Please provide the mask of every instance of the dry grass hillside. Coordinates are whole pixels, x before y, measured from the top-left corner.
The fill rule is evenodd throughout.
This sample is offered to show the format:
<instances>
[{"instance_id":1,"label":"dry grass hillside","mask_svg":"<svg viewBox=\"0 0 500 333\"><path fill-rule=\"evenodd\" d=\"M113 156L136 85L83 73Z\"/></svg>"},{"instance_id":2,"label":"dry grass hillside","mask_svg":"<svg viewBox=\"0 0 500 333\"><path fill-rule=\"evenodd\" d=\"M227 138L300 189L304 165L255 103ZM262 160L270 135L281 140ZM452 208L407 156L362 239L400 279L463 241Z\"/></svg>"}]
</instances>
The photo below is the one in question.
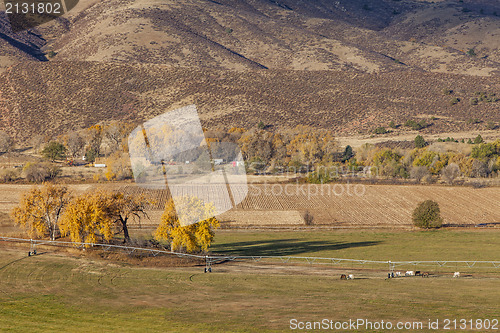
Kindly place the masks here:
<instances>
[{"instance_id":1,"label":"dry grass hillside","mask_svg":"<svg viewBox=\"0 0 500 333\"><path fill-rule=\"evenodd\" d=\"M59 60L119 61L166 64L181 66L196 66L243 70L262 67L276 69L315 70L358 70L371 73L391 70L414 69L437 72L449 72L485 76L497 71L499 43L496 37L500 24L500 19L492 14L500 11L500 5L479 1L468 3L377 0L364 1L308 1L286 0L278 1L260 0L218 1L192 0L183 2L142 0L130 1L112 0L104 2L86 1L66 19L44 29L53 35L44 48L57 51ZM473 58L464 53L470 48L476 48L478 56Z\"/></svg>"},{"instance_id":2,"label":"dry grass hillside","mask_svg":"<svg viewBox=\"0 0 500 333\"><path fill-rule=\"evenodd\" d=\"M460 1L360 0L340 1L312 0L224 0L214 1L204 0L170 1L148 0L110 0L106 1L82 0L73 10L63 17L30 31L41 38L42 43L35 44L42 52L55 51L58 55L52 60L109 61L164 64L187 67L208 67L243 70L259 68L306 70L355 70L369 73L409 69L436 72L462 73L483 76L492 75L499 70L499 41L496 37L500 28L500 4L490 0ZM472 57L464 53L472 47L478 55ZM15 37L26 45L24 36ZM0 17L0 26L7 25Z\"/></svg>"},{"instance_id":3,"label":"dry grass hillside","mask_svg":"<svg viewBox=\"0 0 500 333\"><path fill-rule=\"evenodd\" d=\"M500 5L494 0L461 1L373 0L330 1L322 0L189 0L180 2L152 0L82 0L70 13L52 22L21 33L10 31L5 15L0 12L0 126L20 140L27 140L37 132L52 135L88 126L100 121L114 119L136 122L189 103L197 103L205 126L250 127L261 121L274 127L291 127L301 124L333 129L340 135L367 134L376 126L387 126L390 120L401 124L410 118L433 118L423 133L484 130L488 121L499 122L498 102L469 103L480 91L500 97L499 67L499 45ZM443 90L453 90L452 95L444 95ZM465 54L473 48L475 55Z\"/></svg>"},{"instance_id":4,"label":"dry grass hillside","mask_svg":"<svg viewBox=\"0 0 500 333\"><path fill-rule=\"evenodd\" d=\"M10 30L7 18L4 12L0 12L0 72L3 72L7 68L19 62L36 61L47 60L40 49L46 42L38 35L34 32L24 32L15 34Z\"/></svg>"},{"instance_id":5,"label":"dry grass hillside","mask_svg":"<svg viewBox=\"0 0 500 333\"><path fill-rule=\"evenodd\" d=\"M108 64L93 62L60 62L38 63L28 62L14 66L0 76L0 112L3 126L19 140L29 139L34 133L58 134L65 131L89 126L100 121L116 119L132 122L148 119L176 107L194 103L199 107L202 120L207 127L226 126L252 127L260 121L279 128L290 127L302 124L336 130L338 135L356 135L362 132L368 132L376 126L386 126L391 119L400 124L409 119L425 118L431 125L420 132L427 133L451 132L459 130L484 130L488 121L500 121L498 110L500 102L481 102L473 106L468 103L478 90L500 94L500 83L494 78L482 78L459 75L400 72L369 74L332 71L286 71L264 70L245 72L177 68L155 65ZM450 98L459 98L461 102L451 106ZM452 95L443 95L443 89L453 89ZM476 124L468 122L473 117L483 122ZM398 131L410 131L402 126Z\"/></svg>"}]
</instances>

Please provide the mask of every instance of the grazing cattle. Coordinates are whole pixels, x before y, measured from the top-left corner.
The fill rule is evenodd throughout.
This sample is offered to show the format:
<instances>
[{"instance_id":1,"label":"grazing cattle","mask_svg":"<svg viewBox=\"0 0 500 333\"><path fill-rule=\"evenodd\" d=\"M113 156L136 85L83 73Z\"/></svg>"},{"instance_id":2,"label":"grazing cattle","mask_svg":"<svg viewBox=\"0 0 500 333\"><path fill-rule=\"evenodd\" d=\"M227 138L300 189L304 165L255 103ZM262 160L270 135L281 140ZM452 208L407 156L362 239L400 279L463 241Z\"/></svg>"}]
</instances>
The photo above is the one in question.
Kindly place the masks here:
<instances>
[{"instance_id":1,"label":"grazing cattle","mask_svg":"<svg viewBox=\"0 0 500 333\"><path fill-rule=\"evenodd\" d=\"M402 275L403 274L399 271L398 271L394 274L398 277L401 277Z\"/></svg>"},{"instance_id":2,"label":"grazing cattle","mask_svg":"<svg viewBox=\"0 0 500 333\"><path fill-rule=\"evenodd\" d=\"M415 276L420 276L421 275L421 271L415 271Z\"/></svg>"},{"instance_id":3,"label":"grazing cattle","mask_svg":"<svg viewBox=\"0 0 500 333\"><path fill-rule=\"evenodd\" d=\"M414 271L406 271L405 276L414 276L414 274L415 276Z\"/></svg>"},{"instance_id":4,"label":"grazing cattle","mask_svg":"<svg viewBox=\"0 0 500 333\"><path fill-rule=\"evenodd\" d=\"M454 272L453 277L454 278L459 278L460 276L460 272Z\"/></svg>"},{"instance_id":5,"label":"grazing cattle","mask_svg":"<svg viewBox=\"0 0 500 333\"><path fill-rule=\"evenodd\" d=\"M341 274L340 279L343 280L347 280L347 276L345 274Z\"/></svg>"},{"instance_id":6,"label":"grazing cattle","mask_svg":"<svg viewBox=\"0 0 500 333\"><path fill-rule=\"evenodd\" d=\"M423 274L422 272L422 277L427 277L428 278L429 277L429 273L428 272L424 272Z\"/></svg>"},{"instance_id":7,"label":"grazing cattle","mask_svg":"<svg viewBox=\"0 0 500 333\"><path fill-rule=\"evenodd\" d=\"M354 275L353 274L349 274L347 278L347 279L352 280L354 279Z\"/></svg>"}]
</instances>

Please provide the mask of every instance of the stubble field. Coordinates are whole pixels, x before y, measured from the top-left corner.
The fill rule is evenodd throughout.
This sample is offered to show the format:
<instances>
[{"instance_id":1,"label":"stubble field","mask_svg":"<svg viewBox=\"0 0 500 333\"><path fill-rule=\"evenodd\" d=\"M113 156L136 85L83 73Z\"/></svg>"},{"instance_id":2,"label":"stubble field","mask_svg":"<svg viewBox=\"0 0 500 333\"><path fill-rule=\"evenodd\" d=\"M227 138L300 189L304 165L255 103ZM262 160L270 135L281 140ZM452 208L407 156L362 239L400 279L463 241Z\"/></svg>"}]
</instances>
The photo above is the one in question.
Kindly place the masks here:
<instances>
[{"instance_id":1,"label":"stubble field","mask_svg":"<svg viewBox=\"0 0 500 333\"><path fill-rule=\"evenodd\" d=\"M419 202L429 199L435 200L439 203L445 224L474 226L483 223L500 223L500 187L475 188L454 186L386 185L339 184L325 185L303 184L269 184L265 185L251 184L246 198L238 205L237 209L221 214L219 218L225 227L276 227L295 228L304 226L303 213L308 210L314 217L313 227L354 228L397 228L412 229L411 213ZM120 190L133 194L142 194L154 201L149 210L150 219L141 221L141 228L150 229L157 227L167 196L164 190L151 190L124 183L68 185L76 193L80 193L98 188L113 190ZM12 221L9 215L12 208L17 204L22 193L30 189L32 185L0 185L0 226L4 231L11 231ZM225 185L216 185L222 187L225 191ZM139 226L132 223L133 228Z\"/></svg>"}]
</instances>

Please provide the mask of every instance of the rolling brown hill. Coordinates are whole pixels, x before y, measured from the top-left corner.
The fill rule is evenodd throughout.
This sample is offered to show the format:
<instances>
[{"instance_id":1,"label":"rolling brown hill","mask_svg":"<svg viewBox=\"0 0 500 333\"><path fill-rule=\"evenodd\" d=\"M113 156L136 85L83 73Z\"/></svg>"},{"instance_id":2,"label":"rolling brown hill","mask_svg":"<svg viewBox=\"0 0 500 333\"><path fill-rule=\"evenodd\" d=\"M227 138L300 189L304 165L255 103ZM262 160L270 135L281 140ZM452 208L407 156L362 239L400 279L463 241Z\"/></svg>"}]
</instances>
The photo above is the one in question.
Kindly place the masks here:
<instances>
[{"instance_id":1,"label":"rolling brown hill","mask_svg":"<svg viewBox=\"0 0 500 333\"><path fill-rule=\"evenodd\" d=\"M9 30L5 15L0 15L0 125L23 142L39 132L54 135L88 126L100 121L115 119L137 122L189 103L197 103L206 126L250 127L261 121L274 127L291 127L301 124L333 129L340 135L354 135L371 131L375 126L386 126L391 119L400 124L411 118L435 117L426 132L484 129L488 121L499 122L498 102L469 104L479 91L500 95L499 60L500 3L492 0L435 1L403 0L335 0L187 0L182 2L151 0L81 0L75 9L63 17L32 30L14 34ZM443 90L454 90L452 95L444 95ZM44 56L50 51L56 52L54 57ZM451 106L452 97L461 101ZM480 124L470 124L471 119L478 119ZM467 54L473 48L475 55Z\"/></svg>"},{"instance_id":2,"label":"rolling brown hill","mask_svg":"<svg viewBox=\"0 0 500 333\"><path fill-rule=\"evenodd\" d=\"M142 0L83 0L67 15L29 32L40 37L42 42L34 45L42 52L57 51L56 60L149 63L187 67L206 67L243 70L262 68L293 70L355 70L369 73L408 70L456 73L484 76L498 74L500 41L497 37L500 30L500 4L491 0L439 1L431 2L412 0L356 0L344 1L310 0L306 1L292 0L188 0L183 2ZM472 48L478 54L472 58L465 52ZM23 33L13 37L24 41ZM0 27L7 24L0 19Z\"/></svg>"},{"instance_id":3,"label":"rolling brown hill","mask_svg":"<svg viewBox=\"0 0 500 333\"><path fill-rule=\"evenodd\" d=\"M189 67L213 67L221 69L251 69L261 67L273 69L302 70L357 70L370 73L397 70L413 69L436 72L462 73L481 76L490 75L499 69L499 40L495 37L500 30L500 19L491 13L500 11L500 6L489 1L428 3L420 1L365 0L336 1L314 0L305 1L291 0L224 0L218 1L192 0L181 3L138 0L134 1L111 0L93 3L87 9L73 12L67 22L68 29L58 29L60 34L49 40L45 48L57 51L59 60L117 61L166 64ZM477 49L478 56L472 58L464 53L471 48Z\"/></svg>"},{"instance_id":4,"label":"rolling brown hill","mask_svg":"<svg viewBox=\"0 0 500 333\"><path fill-rule=\"evenodd\" d=\"M377 126L386 126L391 119L400 124L409 119L425 118L432 123L423 133L463 130L484 129L487 121L500 121L499 102L484 102L471 106L468 101L479 91L495 92L500 96L500 82L494 77L489 78L436 73L398 72L374 74L333 71L298 71L256 70L246 72L180 68L167 66L92 62L54 62L44 63L26 62L13 67L0 76L0 108L2 124L20 140L27 140L35 133L59 134L69 130L90 126L100 121L115 119L135 122L147 119L178 107L194 103L198 105L205 127L253 127L260 121L279 128L295 126L301 124L335 130L338 135L353 135L369 131ZM459 104L451 105L450 98L460 98ZM453 89L452 95L443 95L443 89ZM482 123L472 124L467 120L478 118Z\"/></svg>"},{"instance_id":5,"label":"rolling brown hill","mask_svg":"<svg viewBox=\"0 0 500 333\"><path fill-rule=\"evenodd\" d=\"M0 12L0 72L4 71L8 67L20 62L33 61L45 61L46 58L41 49L45 44L45 40L40 35L33 31L25 31L21 33L15 34L10 30L7 18L4 12Z\"/></svg>"}]
</instances>

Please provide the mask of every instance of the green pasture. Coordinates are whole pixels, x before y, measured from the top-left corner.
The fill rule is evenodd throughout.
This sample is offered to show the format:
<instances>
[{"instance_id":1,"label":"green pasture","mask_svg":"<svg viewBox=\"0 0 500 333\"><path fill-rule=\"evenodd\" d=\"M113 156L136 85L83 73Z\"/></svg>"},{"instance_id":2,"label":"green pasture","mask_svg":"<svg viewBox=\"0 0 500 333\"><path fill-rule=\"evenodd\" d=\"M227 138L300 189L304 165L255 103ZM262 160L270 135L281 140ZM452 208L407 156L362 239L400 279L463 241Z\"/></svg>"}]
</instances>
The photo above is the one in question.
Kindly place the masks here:
<instances>
[{"instance_id":1,"label":"green pasture","mask_svg":"<svg viewBox=\"0 0 500 333\"><path fill-rule=\"evenodd\" d=\"M437 274L428 278L405 278L386 280L382 271L353 271L357 278L351 281L341 281L333 267L295 265L289 271L284 264L264 270L261 263L252 271L252 263L226 263L214 266L213 273L205 274L202 267L152 268L138 267L128 264L66 254L45 249L38 256L28 257L22 248L9 248L4 243L0 250L0 332L85 332L89 331L110 332L232 332L289 331L290 319L306 321L358 319L400 321L421 321L427 323L429 319L459 318L474 319L481 318L500 319L500 274L471 276L455 279L446 274ZM500 252L499 233L483 231L452 231L442 230L435 232L377 232L373 231L303 232L246 232L225 231L219 232L212 250L217 253L248 255L273 255L318 256L365 259L432 260L438 259L449 260L468 258L476 260L495 260ZM309 275L308 267L315 271Z\"/></svg>"}]
</instances>

